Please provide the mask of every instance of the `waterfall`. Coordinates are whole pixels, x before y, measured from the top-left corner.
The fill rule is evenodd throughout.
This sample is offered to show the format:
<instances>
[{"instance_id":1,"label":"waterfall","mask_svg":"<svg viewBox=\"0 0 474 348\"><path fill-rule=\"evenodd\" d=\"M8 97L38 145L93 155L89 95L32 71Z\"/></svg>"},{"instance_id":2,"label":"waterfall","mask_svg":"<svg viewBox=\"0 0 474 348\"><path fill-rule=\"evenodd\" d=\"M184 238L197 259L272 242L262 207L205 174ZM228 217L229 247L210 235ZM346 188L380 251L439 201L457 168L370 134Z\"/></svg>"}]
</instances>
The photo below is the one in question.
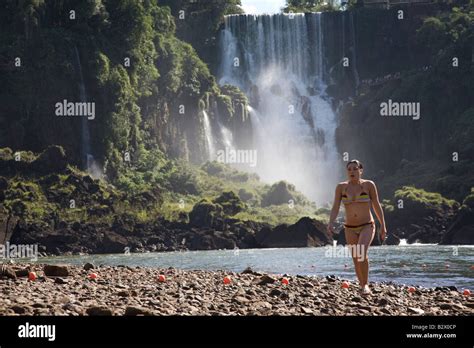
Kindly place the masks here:
<instances>
[{"instance_id":1,"label":"waterfall","mask_svg":"<svg viewBox=\"0 0 474 348\"><path fill-rule=\"evenodd\" d=\"M355 81L356 96L358 94L358 90L360 82L359 75L357 69L357 63L356 59L357 53L356 39L354 21L354 16L353 11L349 11L350 13L350 31L352 43L352 48L351 46L352 54L352 64L351 64Z\"/></svg>"},{"instance_id":2,"label":"waterfall","mask_svg":"<svg viewBox=\"0 0 474 348\"><path fill-rule=\"evenodd\" d=\"M264 181L288 180L319 205L332 200L335 186L340 175L339 162L335 141L336 116L325 93L325 69L323 17L320 13L306 14L242 15L225 16L225 24L220 37L221 61L219 76L219 83L236 85L247 93L252 104L249 110L258 160L255 170Z\"/></svg>"},{"instance_id":3,"label":"waterfall","mask_svg":"<svg viewBox=\"0 0 474 348\"><path fill-rule=\"evenodd\" d=\"M214 145L214 141L213 137L212 130L208 114L204 109L203 111L204 129L206 140L208 155L209 160L212 161L215 159L216 154Z\"/></svg>"},{"instance_id":4,"label":"waterfall","mask_svg":"<svg viewBox=\"0 0 474 348\"><path fill-rule=\"evenodd\" d=\"M97 170L93 168L96 167L92 153L91 155L91 150L90 135L88 121L87 117L82 117L81 124L81 155L84 168L90 173ZM80 58L77 46L74 46L75 56L75 61L77 72L79 75L79 96L81 102L87 102L87 97L82 70Z\"/></svg>"}]
</instances>

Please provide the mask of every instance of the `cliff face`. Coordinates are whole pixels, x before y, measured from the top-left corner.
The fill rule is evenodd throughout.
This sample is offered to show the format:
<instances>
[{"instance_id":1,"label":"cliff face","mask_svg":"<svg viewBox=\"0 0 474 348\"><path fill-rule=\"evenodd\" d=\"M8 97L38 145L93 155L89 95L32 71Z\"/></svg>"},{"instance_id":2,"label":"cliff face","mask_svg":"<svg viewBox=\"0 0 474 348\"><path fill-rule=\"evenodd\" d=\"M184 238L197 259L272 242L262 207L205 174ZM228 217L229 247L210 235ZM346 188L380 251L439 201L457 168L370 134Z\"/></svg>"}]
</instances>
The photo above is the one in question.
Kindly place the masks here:
<instances>
[{"instance_id":1,"label":"cliff face","mask_svg":"<svg viewBox=\"0 0 474 348\"><path fill-rule=\"evenodd\" d=\"M467 9L438 12L423 24L422 20L433 13L432 7L418 8L417 13L410 13L405 22L385 19L385 25L372 25L372 28L382 28L371 33L356 25L357 66L360 82L355 94L340 110L340 124L337 131L337 141L339 149L365 162L367 175L380 181L382 194L389 195L398 187L405 185L413 185L437 192L460 201L468 194L474 183L472 161L474 157L473 90L474 78L472 60L473 17ZM383 116L382 107L391 103L393 107L398 103L409 103L419 108L419 115ZM373 10L358 13L356 23L364 17L364 26L369 26L373 15L381 20L386 16L394 16L392 11Z\"/></svg>"},{"instance_id":2,"label":"cliff face","mask_svg":"<svg viewBox=\"0 0 474 348\"><path fill-rule=\"evenodd\" d=\"M1 28L0 71L3 87L0 93L0 147L9 147L15 150L30 150L39 152L50 144L58 144L64 146L72 162L84 167L89 157L105 167L113 177L126 164L125 155L129 156L132 164L137 161L147 152L158 148L171 158L181 158L199 163L209 158L204 129L203 110L209 115L211 125L218 121L218 105L221 122L245 123L245 99L224 104L218 102L226 96L217 85L214 78L191 46L175 37L175 20L168 8L159 6L153 0L145 3L115 2L105 0L87 4L77 1L68 2L24 3L5 2L0 5ZM95 114L90 117L58 117L55 104L65 101L75 103L93 103Z\"/></svg>"}]
</instances>

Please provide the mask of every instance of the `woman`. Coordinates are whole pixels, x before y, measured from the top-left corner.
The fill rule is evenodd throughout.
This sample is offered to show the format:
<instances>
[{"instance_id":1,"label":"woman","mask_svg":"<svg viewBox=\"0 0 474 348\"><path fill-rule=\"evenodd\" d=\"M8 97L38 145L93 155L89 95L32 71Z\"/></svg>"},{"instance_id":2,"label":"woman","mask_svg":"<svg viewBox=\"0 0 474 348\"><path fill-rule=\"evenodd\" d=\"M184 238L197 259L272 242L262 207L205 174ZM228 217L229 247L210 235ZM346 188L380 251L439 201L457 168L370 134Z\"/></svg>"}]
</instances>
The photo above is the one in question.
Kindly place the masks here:
<instances>
[{"instance_id":1,"label":"woman","mask_svg":"<svg viewBox=\"0 0 474 348\"><path fill-rule=\"evenodd\" d=\"M335 197L328 227L328 232L333 235L334 231L333 223L339 212L340 204L342 200L346 210L345 233L346 243L351 250L356 274L359 281L360 287L362 294L371 294L368 284L369 265L367 252L375 233L375 223L370 208L372 206L380 223L380 233L381 241L384 241L386 237L386 229L383 212L379 200L376 186L373 181L361 179L363 171L363 166L361 162L357 160L351 160L347 165L348 181L339 183L336 188Z\"/></svg>"}]
</instances>

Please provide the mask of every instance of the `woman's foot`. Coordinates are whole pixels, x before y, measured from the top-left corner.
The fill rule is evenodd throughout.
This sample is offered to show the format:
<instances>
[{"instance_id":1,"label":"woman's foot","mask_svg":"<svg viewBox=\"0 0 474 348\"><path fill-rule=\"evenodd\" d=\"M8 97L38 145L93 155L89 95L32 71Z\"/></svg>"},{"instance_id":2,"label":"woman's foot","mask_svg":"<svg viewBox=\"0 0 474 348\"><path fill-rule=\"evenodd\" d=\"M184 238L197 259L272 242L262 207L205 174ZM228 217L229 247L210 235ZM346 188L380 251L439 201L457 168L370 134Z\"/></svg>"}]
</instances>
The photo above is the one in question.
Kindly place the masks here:
<instances>
[{"instance_id":1,"label":"woman's foot","mask_svg":"<svg viewBox=\"0 0 474 348\"><path fill-rule=\"evenodd\" d=\"M360 291L362 295L370 295L372 293L368 285L366 283L366 285L360 288Z\"/></svg>"}]
</instances>

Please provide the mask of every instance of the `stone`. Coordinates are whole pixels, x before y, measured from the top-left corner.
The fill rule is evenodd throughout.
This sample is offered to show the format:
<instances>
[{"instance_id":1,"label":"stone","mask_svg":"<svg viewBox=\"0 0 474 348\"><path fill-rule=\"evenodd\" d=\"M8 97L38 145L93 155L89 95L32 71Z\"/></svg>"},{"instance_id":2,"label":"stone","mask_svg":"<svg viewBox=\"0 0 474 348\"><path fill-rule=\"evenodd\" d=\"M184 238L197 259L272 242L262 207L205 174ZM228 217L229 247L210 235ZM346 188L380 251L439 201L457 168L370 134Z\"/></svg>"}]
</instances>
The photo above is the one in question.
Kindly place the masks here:
<instances>
[{"instance_id":1,"label":"stone","mask_svg":"<svg viewBox=\"0 0 474 348\"><path fill-rule=\"evenodd\" d=\"M272 296L278 297L281 296L282 292L281 290L277 289L273 289L271 290L269 295Z\"/></svg>"},{"instance_id":2,"label":"stone","mask_svg":"<svg viewBox=\"0 0 474 348\"><path fill-rule=\"evenodd\" d=\"M439 308L445 310L447 310L452 309L452 305L448 303L443 303L439 305Z\"/></svg>"},{"instance_id":3,"label":"stone","mask_svg":"<svg viewBox=\"0 0 474 348\"><path fill-rule=\"evenodd\" d=\"M92 306L87 309L86 312L89 316L112 316L113 314L112 310L107 307L101 306Z\"/></svg>"},{"instance_id":4,"label":"stone","mask_svg":"<svg viewBox=\"0 0 474 348\"><path fill-rule=\"evenodd\" d=\"M45 265L43 269L44 274L47 276L58 277L62 277L69 276L70 274L67 266L61 265Z\"/></svg>"},{"instance_id":5,"label":"stone","mask_svg":"<svg viewBox=\"0 0 474 348\"><path fill-rule=\"evenodd\" d=\"M12 268L5 265L0 265L0 277L4 277L12 279L16 279L17 277L16 273Z\"/></svg>"},{"instance_id":6,"label":"stone","mask_svg":"<svg viewBox=\"0 0 474 348\"><path fill-rule=\"evenodd\" d=\"M263 276L259 278L256 284L259 285L263 285L275 283L276 279L272 277L267 275L263 275Z\"/></svg>"},{"instance_id":7,"label":"stone","mask_svg":"<svg viewBox=\"0 0 474 348\"><path fill-rule=\"evenodd\" d=\"M249 302L250 300L243 296L235 296L233 299L234 302L236 302L240 304L245 304Z\"/></svg>"},{"instance_id":8,"label":"stone","mask_svg":"<svg viewBox=\"0 0 474 348\"><path fill-rule=\"evenodd\" d=\"M130 306L126 307L124 315L127 316L131 316L144 315L146 316L153 315L153 313L147 309L141 307L133 306Z\"/></svg>"},{"instance_id":9,"label":"stone","mask_svg":"<svg viewBox=\"0 0 474 348\"><path fill-rule=\"evenodd\" d=\"M94 269L95 267L95 265L91 263L86 263L85 265L84 263L83 269L87 271L87 270Z\"/></svg>"},{"instance_id":10,"label":"stone","mask_svg":"<svg viewBox=\"0 0 474 348\"><path fill-rule=\"evenodd\" d=\"M420 309L421 308L412 307L408 307L408 312L411 313L417 314L419 315L423 315L425 313L424 310Z\"/></svg>"},{"instance_id":11,"label":"stone","mask_svg":"<svg viewBox=\"0 0 474 348\"><path fill-rule=\"evenodd\" d=\"M62 278L58 277L54 280L54 283L59 284L68 284L69 282L69 280L67 279Z\"/></svg>"}]
</instances>

